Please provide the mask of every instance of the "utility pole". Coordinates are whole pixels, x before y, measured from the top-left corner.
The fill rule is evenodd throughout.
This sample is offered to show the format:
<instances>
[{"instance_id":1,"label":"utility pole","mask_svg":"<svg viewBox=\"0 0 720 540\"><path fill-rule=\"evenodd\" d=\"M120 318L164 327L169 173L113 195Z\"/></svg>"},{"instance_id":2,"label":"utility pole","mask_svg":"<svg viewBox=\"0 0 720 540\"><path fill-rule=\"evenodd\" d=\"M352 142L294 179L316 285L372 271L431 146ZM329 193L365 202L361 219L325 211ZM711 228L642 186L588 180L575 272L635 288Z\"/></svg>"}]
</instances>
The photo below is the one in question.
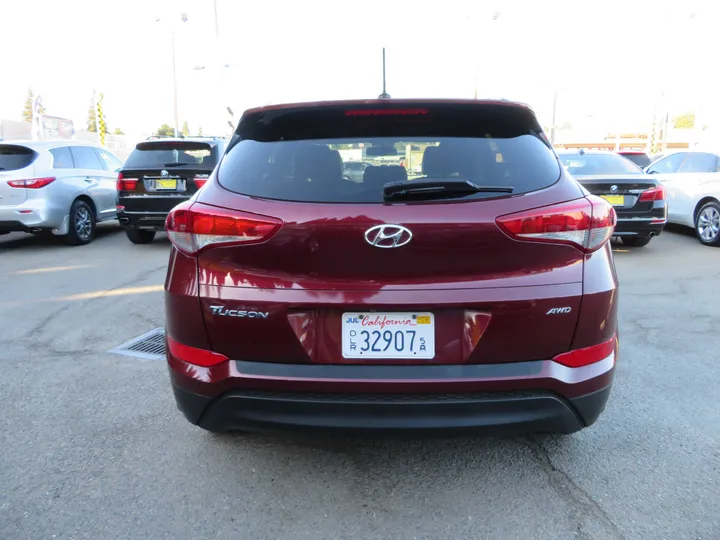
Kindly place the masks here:
<instances>
[{"instance_id":1,"label":"utility pole","mask_svg":"<svg viewBox=\"0 0 720 540\"><path fill-rule=\"evenodd\" d=\"M179 137L179 125L178 102L178 91L177 84L176 63L175 40L175 31L174 27L171 31L172 60L173 82L173 96L174 118L174 136Z\"/></svg>"}]
</instances>

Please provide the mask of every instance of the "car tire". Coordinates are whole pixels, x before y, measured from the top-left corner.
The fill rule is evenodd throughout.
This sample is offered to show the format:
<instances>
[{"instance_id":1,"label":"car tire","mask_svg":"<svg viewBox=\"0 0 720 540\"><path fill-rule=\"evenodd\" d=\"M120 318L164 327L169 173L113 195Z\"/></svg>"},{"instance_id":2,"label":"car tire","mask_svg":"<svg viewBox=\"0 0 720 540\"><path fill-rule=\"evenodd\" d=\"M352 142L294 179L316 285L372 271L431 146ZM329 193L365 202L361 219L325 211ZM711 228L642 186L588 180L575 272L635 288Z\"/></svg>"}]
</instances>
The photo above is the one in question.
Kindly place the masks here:
<instances>
[{"instance_id":1,"label":"car tire","mask_svg":"<svg viewBox=\"0 0 720 540\"><path fill-rule=\"evenodd\" d=\"M151 230L140 229L134 228L126 228L126 234L129 240L134 244L146 244L151 243L154 239L156 232Z\"/></svg>"},{"instance_id":2,"label":"car tire","mask_svg":"<svg viewBox=\"0 0 720 540\"><path fill-rule=\"evenodd\" d=\"M695 220L695 231L698 238L702 244L716 247L720 247L720 204L716 201L711 201L702 206L697 213Z\"/></svg>"},{"instance_id":3,"label":"car tire","mask_svg":"<svg viewBox=\"0 0 720 540\"><path fill-rule=\"evenodd\" d=\"M73 245L85 245L90 243L94 237L96 228L96 221L94 213L92 209L88 203L82 200L76 200L71 207L69 215L69 229L66 238L68 244Z\"/></svg>"},{"instance_id":4,"label":"car tire","mask_svg":"<svg viewBox=\"0 0 720 540\"><path fill-rule=\"evenodd\" d=\"M643 247L649 244L652 238L653 237L647 236L636 236L634 237L622 237L622 243L629 247Z\"/></svg>"}]
</instances>

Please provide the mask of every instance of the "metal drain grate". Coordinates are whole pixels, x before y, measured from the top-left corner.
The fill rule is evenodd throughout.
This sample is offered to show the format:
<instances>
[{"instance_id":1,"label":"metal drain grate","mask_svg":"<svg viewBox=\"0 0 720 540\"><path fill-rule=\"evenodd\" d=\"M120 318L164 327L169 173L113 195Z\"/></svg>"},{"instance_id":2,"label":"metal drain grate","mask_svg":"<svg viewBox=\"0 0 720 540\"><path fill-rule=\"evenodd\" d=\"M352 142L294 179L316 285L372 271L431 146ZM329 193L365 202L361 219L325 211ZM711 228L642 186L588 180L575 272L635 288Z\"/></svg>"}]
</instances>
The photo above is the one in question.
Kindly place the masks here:
<instances>
[{"instance_id":1,"label":"metal drain grate","mask_svg":"<svg viewBox=\"0 0 720 540\"><path fill-rule=\"evenodd\" d=\"M165 335L164 328L158 328L133 339L107 352L110 353L136 357L145 359L156 360L165 358Z\"/></svg>"}]
</instances>

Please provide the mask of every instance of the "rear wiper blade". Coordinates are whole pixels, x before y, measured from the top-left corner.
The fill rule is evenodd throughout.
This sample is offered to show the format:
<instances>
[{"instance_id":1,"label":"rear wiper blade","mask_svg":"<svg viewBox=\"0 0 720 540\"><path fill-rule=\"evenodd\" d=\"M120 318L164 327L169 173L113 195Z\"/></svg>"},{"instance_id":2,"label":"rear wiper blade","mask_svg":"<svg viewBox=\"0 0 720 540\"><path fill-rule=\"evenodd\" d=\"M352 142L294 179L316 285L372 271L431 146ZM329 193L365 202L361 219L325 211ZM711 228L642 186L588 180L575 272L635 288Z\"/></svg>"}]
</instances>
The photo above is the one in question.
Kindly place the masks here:
<instances>
[{"instance_id":1,"label":"rear wiper blade","mask_svg":"<svg viewBox=\"0 0 720 540\"><path fill-rule=\"evenodd\" d=\"M163 164L166 167L175 167L193 165L197 165L196 163L182 162L167 162Z\"/></svg>"},{"instance_id":2,"label":"rear wiper blade","mask_svg":"<svg viewBox=\"0 0 720 540\"><path fill-rule=\"evenodd\" d=\"M468 180L462 179L425 179L408 181L392 182L384 185L383 194L385 200L409 198L445 198L480 193L511 193L515 190L510 186L479 186Z\"/></svg>"}]
</instances>

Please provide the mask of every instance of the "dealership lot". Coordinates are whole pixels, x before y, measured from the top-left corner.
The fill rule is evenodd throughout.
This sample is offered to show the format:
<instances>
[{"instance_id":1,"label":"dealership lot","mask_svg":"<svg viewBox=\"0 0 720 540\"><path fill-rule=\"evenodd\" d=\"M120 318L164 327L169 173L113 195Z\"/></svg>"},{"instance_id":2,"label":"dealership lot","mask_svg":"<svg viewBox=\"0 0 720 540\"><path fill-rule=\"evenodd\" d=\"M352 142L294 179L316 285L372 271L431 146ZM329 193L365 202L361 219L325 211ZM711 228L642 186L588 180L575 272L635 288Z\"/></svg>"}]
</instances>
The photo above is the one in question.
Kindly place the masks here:
<instances>
[{"instance_id":1,"label":"dealership lot","mask_svg":"<svg viewBox=\"0 0 720 540\"><path fill-rule=\"evenodd\" d=\"M0 538L342 538L625 538L712 539L720 537L717 487L720 483L720 344L720 251L702 246L686 231L668 231L640 250L614 246L620 282L620 358L610 406L595 426L568 437L542 436L415 440L385 440L246 435L210 435L188 424L175 407L163 362L112 355L105 351L163 324L162 288L169 245L164 236L145 246L132 245L116 226L101 224L96 242L72 249L59 240L15 234L0 237L0 394L4 408L0 420Z\"/></svg>"}]
</instances>

